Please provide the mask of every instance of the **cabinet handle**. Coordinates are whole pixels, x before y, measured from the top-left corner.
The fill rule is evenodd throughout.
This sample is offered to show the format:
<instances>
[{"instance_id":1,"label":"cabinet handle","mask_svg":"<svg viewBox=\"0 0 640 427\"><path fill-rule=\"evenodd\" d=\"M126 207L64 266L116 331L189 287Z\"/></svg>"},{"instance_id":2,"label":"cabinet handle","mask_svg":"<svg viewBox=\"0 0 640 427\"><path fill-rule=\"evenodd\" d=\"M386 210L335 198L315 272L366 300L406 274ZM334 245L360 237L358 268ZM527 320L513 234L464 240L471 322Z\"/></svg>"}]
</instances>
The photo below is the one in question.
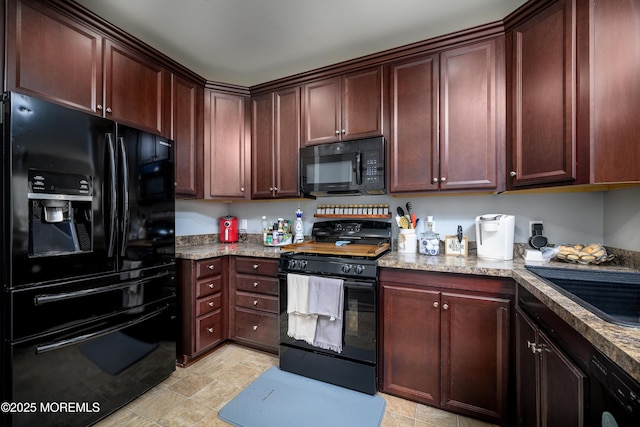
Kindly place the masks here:
<instances>
[{"instance_id":1,"label":"cabinet handle","mask_svg":"<svg viewBox=\"0 0 640 427\"><path fill-rule=\"evenodd\" d=\"M439 181L437 177L435 177L432 179L432 183L438 183L438 181Z\"/></svg>"},{"instance_id":2,"label":"cabinet handle","mask_svg":"<svg viewBox=\"0 0 640 427\"><path fill-rule=\"evenodd\" d=\"M258 300L254 300L253 303L254 306L257 306L258 304Z\"/></svg>"},{"instance_id":3,"label":"cabinet handle","mask_svg":"<svg viewBox=\"0 0 640 427\"><path fill-rule=\"evenodd\" d=\"M100 104L99 103L96 107L97 110L102 110L103 108L104 107Z\"/></svg>"},{"instance_id":4,"label":"cabinet handle","mask_svg":"<svg viewBox=\"0 0 640 427\"><path fill-rule=\"evenodd\" d=\"M211 264L207 266L208 269L213 270L214 270L215 266L214 264Z\"/></svg>"},{"instance_id":5,"label":"cabinet handle","mask_svg":"<svg viewBox=\"0 0 640 427\"><path fill-rule=\"evenodd\" d=\"M211 307L215 306L214 305L214 302L212 301L207 303L209 304L208 305Z\"/></svg>"},{"instance_id":6,"label":"cabinet handle","mask_svg":"<svg viewBox=\"0 0 640 427\"><path fill-rule=\"evenodd\" d=\"M340 133L339 129L338 131L337 129L335 132L336 135L339 135Z\"/></svg>"},{"instance_id":7,"label":"cabinet handle","mask_svg":"<svg viewBox=\"0 0 640 427\"><path fill-rule=\"evenodd\" d=\"M278 191L278 187L274 187L274 191L277 192Z\"/></svg>"},{"instance_id":8,"label":"cabinet handle","mask_svg":"<svg viewBox=\"0 0 640 427\"><path fill-rule=\"evenodd\" d=\"M213 333L214 331L214 329L212 328L207 328L207 330L209 333Z\"/></svg>"},{"instance_id":9,"label":"cabinet handle","mask_svg":"<svg viewBox=\"0 0 640 427\"><path fill-rule=\"evenodd\" d=\"M258 325L254 325L252 329L255 331L258 329Z\"/></svg>"},{"instance_id":10,"label":"cabinet handle","mask_svg":"<svg viewBox=\"0 0 640 427\"><path fill-rule=\"evenodd\" d=\"M213 283L209 283L208 286L211 290L212 289L214 288L214 284Z\"/></svg>"},{"instance_id":11,"label":"cabinet handle","mask_svg":"<svg viewBox=\"0 0 640 427\"><path fill-rule=\"evenodd\" d=\"M253 285L254 289L255 287L256 289L259 284L259 282L254 282Z\"/></svg>"},{"instance_id":12,"label":"cabinet handle","mask_svg":"<svg viewBox=\"0 0 640 427\"><path fill-rule=\"evenodd\" d=\"M443 309L444 310L448 310L449 306L449 305L445 303L445 305L444 303L442 307Z\"/></svg>"},{"instance_id":13,"label":"cabinet handle","mask_svg":"<svg viewBox=\"0 0 640 427\"><path fill-rule=\"evenodd\" d=\"M527 341L527 347L531 350L533 354L537 353L541 353L543 349L543 347L542 345L538 346L536 344L529 341Z\"/></svg>"},{"instance_id":14,"label":"cabinet handle","mask_svg":"<svg viewBox=\"0 0 640 427\"><path fill-rule=\"evenodd\" d=\"M517 172L515 171L510 171L509 175L512 177L516 177L517 176Z\"/></svg>"},{"instance_id":15,"label":"cabinet handle","mask_svg":"<svg viewBox=\"0 0 640 427\"><path fill-rule=\"evenodd\" d=\"M243 188L242 186L240 189L241 192L244 192L245 190L244 186Z\"/></svg>"},{"instance_id":16,"label":"cabinet handle","mask_svg":"<svg viewBox=\"0 0 640 427\"><path fill-rule=\"evenodd\" d=\"M346 130L344 129L342 129L342 134L346 134Z\"/></svg>"},{"instance_id":17,"label":"cabinet handle","mask_svg":"<svg viewBox=\"0 0 640 427\"><path fill-rule=\"evenodd\" d=\"M269 187L269 190L270 192L273 191L273 187Z\"/></svg>"},{"instance_id":18,"label":"cabinet handle","mask_svg":"<svg viewBox=\"0 0 640 427\"><path fill-rule=\"evenodd\" d=\"M253 267L254 270L257 270L259 268L259 264L254 264Z\"/></svg>"},{"instance_id":19,"label":"cabinet handle","mask_svg":"<svg viewBox=\"0 0 640 427\"><path fill-rule=\"evenodd\" d=\"M438 308L439 306L439 302L435 301L433 304L434 309L435 308Z\"/></svg>"},{"instance_id":20,"label":"cabinet handle","mask_svg":"<svg viewBox=\"0 0 640 427\"><path fill-rule=\"evenodd\" d=\"M112 113L112 109L109 107L107 107L106 112L108 113Z\"/></svg>"},{"instance_id":21,"label":"cabinet handle","mask_svg":"<svg viewBox=\"0 0 640 427\"><path fill-rule=\"evenodd\" d=\"M444 183L444 181L445 183L447 179L445 178L447 177L441 177L440 181Z\"/></svg>"}]
</instances>

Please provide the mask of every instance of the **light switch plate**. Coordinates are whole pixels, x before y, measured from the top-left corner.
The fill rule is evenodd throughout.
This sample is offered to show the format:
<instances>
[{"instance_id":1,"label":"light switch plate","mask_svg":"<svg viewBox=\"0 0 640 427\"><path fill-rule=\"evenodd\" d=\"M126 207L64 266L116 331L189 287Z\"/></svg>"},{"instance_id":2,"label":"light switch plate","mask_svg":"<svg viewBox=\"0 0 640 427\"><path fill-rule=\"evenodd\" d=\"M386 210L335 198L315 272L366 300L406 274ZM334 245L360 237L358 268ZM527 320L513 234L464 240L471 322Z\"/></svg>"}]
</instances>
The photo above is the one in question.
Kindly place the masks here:
<instances>
[{"instance_id":1,"label":"light switch plate","mask_svg":"<svg viewBox=\"0 0 640 427\"><path fill-rule=\"evenodd\" d=\"M239 228L246 231L248 226L248 222L247 219L241 219Z\"/></svg>"}]
</instances>

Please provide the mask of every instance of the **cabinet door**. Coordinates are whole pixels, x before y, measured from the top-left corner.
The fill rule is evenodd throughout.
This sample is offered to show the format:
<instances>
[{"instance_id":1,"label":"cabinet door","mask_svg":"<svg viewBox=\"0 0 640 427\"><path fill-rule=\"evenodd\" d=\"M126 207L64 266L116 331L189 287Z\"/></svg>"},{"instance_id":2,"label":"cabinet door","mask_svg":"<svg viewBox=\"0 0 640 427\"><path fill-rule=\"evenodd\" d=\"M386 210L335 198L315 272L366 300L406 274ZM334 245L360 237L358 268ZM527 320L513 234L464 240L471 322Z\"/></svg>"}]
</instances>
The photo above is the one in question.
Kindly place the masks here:
<instances>
[{"instance_id":1,"label":"cabinet door","mask_svg":"<svg viewBox=\"0 0 640 427\"><path fill-rule=\"evenodd\" d=\"M546 427L560 426L573 427L579 427L584 425L584 402L586 377L579 368L564 355L543 333L539 331L539 345L541 349L540 380L540 396L541 426Z\"/></svg>"},{"instance_id":2,"label":"cabinet door","mask_svg":"<svg viewBox=\"0 0 640 427\"><path fill-rule=\"evenodd\" d=\"M169 119L166 111L169 104L169 78L168 73L165 69L141 55L112 41L106 40L105 45L104 71L105 81L105 117L126 124L161 135L168 134L165 120Z\"/></svg>"},{"instance_id":3,"label":"cabinet door","mask_svg":"<svg viewBox=\"0 0 640 427\"><path fill-rule=\"evenodd\" d=\"M269 198L273 197L273 188L275 179L274 168L274 150L273 146L274 136L273 115L274 93L268 93L263 95L251 98L252 130L252 199Z\"/></svg>"},{"instance_id":4,"label":"cabinet door","mask_svg":"<svg viewBox=\"0 0 640 427\"><path fill-rule=\"evenodd\" d=\"M469 189L495 189L498 184L498 161L504 141L502 132L497 129L504 124L504 111L497 107L504 105L504 89L502 85L498 86L497 74L503 77L504 38L495 38L483 42L445 51L441 54L440 93L440 176L433 176L440 179L440 190Z\"/></svg>"},{"instance_id":5,"label":"cabinet door","mask_svg":"<svg viewBox=\"0 0 640 427\"><path fill-rule=\"evenodd\" d=\"M207 91L205 97L205 198L219 198L223 197L238 198L245 198L245 184L247 180L246 171L248 147L245 138L245 97Z\"/></svg>"},{"instance_id":6,"label":"cabinet door","mask_svg":"<svg viewBox=\"0 0 640 427\"><path fill-rule=\"evenodd\" d=\"M341 140L348 140L379 136L383 134L383 67L374 68L350 73L344 76L342 81L343 89Z\"/></svg>"},{"instance_id":7,"label":"cabinet door","mask_svg":"<svg viewBox=\"0 0 640 427\"><path fill-rule=\"evenodd\" d=\"M7 9L7 90L16 90L23 93L33 95L82 110L101 115L102 93L102 49L103 39L98 33L71 20L48 8L44 2L24 1L8 1Z\"/></svg>"},{"instance_id":8,"label":"cabinet door","mask_svg":"<svg viewBox=\"0 0 640 427\"><path fill-rule=\"evenodd\" d=\"M341 79L339 76L310 83L304 85L304 111L303 115L304 127L304 142L306 146L325 143L335 142L340 140L341 127Z\"/></svg>"},{"instance_id":9,"label":"cabinet door","mask_svg":"<svg viewBox=\"0 0 640 427\"><path fill-rule=\"evenodd\" d=\"M191 198L203 198L203 191L202 159L203 153L202 116L203 90L199 84L188 81L178 76L172 75L172 138L175 142L175 159L176 195Z\"/></svg>"},{"instance_id":10,"label":"cabinet door","mask_svg":"<svg viewBox=\"0 0 640 427\"><path fill-rule=\"evenodd\" d=\"M438 54L391 65L391 125L390 150L390 193L396 193L433 190L438 189L438 183L431 181L439 176L438 166L438 103L439 65Z\"/></svg>"},{"instance_id":11,"label":"cabinet door","mask_svg":"<svg viewBox=\"0 0 640 427\"><path fill-rule=\"evenodd\" d=\"M593 1L593 33L589 39L592 43L593 78L592 111L593 122L592 183L640 181L640 122L637 115L640 110L640 80L636 71L640 69L640 13L637 0Z\"/></svg>"},{"instance_id":12,"label":"cabinet door","mask_svg":"<svg viewBox=\"0 0 640 427\"><path fill-rule=\"evenodd\" d=\"M510 300L500 298L457 294L443 292L441 300L442 318L442 408L477 416L503 424L507 422L507 413L509 358Z\"/></svg>"},{"instance_id":13,"label":"cabinet door","mask_svg":"<svg viewBox=\"0 0 640 427\"><path fill-rule=\"evenodd\" d=\"M511 151L508 184L514 187L533 184L551 183L574 180L576 176L576 131L576 86L575 61L576 55L575 0L559 0L512 31L511 71L510 142Z\"/></svg>"},{"instance_id":14,"label":"cabinet door","mask_svg":"<svg viewBox=\"0 0 640 427\"><path fill-rule=\"evenodd\" d=\"M536 337L536 328L526 316L517 307L516 312L516 355L515 367L516 383L517 409L517 425L524 427L537 427L537 396L539 392L538 388L537 371L537 353L535 353Z\"/></svg>"},{"instance_id":15,"label":"cabinet door","mask_svg":"<svg viewBox=\"0 0 640 427\"><path fill-rule=\"evenodd\" d=\"M275 197L297 197L299 193L299 159L300 137L300 87L294 87L277 91L274 98L274 143L275 183Z\"/></svg>"},{"instance_id":16,"label":"cabinet door","mask_svg":"<svg viewBox=\"0 0 640 427\"><path fill-rule=\"evenodd\" d=\"M424 403L440 405L440 295L437 291L409 288L388 283L382 283L383 293L383 324L382 387L383 391Z\"/></svg>"}]
</instances>

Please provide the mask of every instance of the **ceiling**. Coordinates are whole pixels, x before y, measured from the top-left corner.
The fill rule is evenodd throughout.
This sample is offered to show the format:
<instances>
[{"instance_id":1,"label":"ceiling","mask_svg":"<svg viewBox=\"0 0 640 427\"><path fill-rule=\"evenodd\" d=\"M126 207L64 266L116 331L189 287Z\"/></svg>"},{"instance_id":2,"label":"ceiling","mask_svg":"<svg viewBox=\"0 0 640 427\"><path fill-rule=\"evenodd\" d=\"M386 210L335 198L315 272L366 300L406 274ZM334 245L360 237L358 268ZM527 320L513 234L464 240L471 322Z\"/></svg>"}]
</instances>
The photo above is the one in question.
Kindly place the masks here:
<instances>
[{"instance_id":1,"label":"ceiling","mask_svg":"<svg viewBox=\"0 0 640 427\"><path fill-rule=\"evenodd\" d=\"M107 0L74 0L78 3L210 81L250 86L449 33L503 19L527 0Z\"/></svg>"}]
</instances>

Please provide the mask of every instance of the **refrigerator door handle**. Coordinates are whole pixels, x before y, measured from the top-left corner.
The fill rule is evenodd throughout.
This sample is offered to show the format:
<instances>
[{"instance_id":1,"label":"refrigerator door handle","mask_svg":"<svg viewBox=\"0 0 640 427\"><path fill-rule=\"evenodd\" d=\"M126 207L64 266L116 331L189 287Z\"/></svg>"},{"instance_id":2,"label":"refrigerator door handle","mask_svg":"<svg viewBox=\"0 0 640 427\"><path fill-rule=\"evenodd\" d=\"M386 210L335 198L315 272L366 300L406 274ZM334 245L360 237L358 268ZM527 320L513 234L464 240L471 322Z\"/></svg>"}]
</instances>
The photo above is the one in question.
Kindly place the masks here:
<instances>
[{"instance_id":1,"label":"refrigerator door handle","mask_svg":"<svg viewBox=\"0 0 640 427\"><path fill-rule=\"evenodd\" d=\"M117 185L116 166L116 160L113 136L111 133L107 133L106 138L107 140L109 176L108 178L110 187L110 203L109 210L110 214L108 230L107 253L107 257L113 257L115 245L117 226L117 193L116 189Z\"/></svg>"},{"instance_id":2,"label":"refrigerator door handle","mask_svg":"<svg viewBox=\"0 0 640 427\"><path fill-rule=\"evenodd\" d=\"M165 305L155 311L130 321L105 329L94 332L81 335L75 337L37 346L36 349L36 355L78 344L106 335L143 322L161 314L169 308L169 305Z\"/></svg>"},{"instance_id":3,"label":"refrigerator door handle","mask_svg":"<svg viewBox=\"0 0 640 427\"><path fill-rule=\"evenodd\" d=\"M125 256L127 245L127 236L129 228L130 219L129 198L129 174L126 149L125 145L124 138L120 137L119 140L122 168L121 166L122 182L122 210L123 208L122 217L123 215L122 222L121 247L120 254L123 258Z\"/></svg>"}]
</instances>

